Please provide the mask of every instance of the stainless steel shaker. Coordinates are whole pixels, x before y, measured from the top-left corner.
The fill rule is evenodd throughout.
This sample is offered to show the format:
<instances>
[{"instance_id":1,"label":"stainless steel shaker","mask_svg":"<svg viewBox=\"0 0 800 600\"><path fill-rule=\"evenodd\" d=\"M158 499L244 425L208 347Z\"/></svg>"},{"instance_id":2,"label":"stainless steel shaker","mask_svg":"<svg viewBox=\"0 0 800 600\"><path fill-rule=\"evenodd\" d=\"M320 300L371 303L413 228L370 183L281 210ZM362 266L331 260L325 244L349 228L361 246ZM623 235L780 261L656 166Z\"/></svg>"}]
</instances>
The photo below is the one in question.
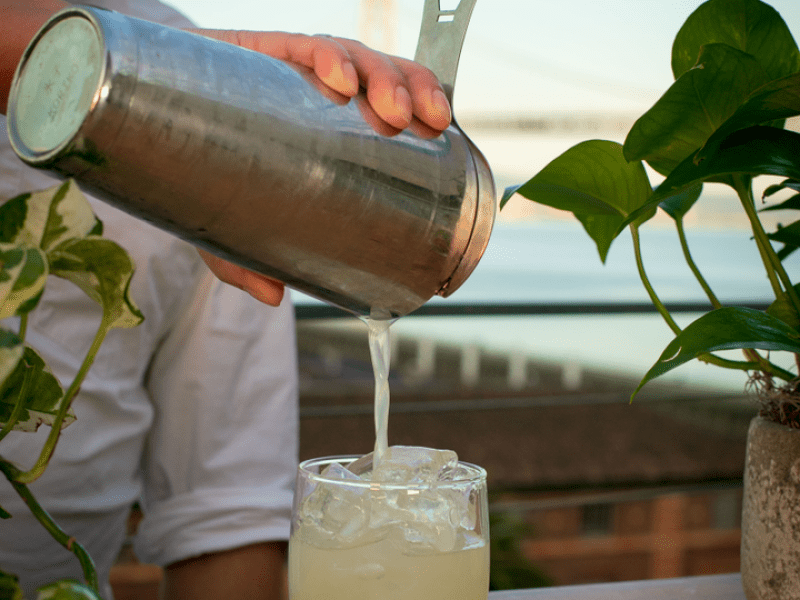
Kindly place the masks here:
<instances>
[{"instance_id":1,"label":"stainless steel shaker","mask_svg":"<svg viewBox=\"0 0 800 600\"><path fill-rule=\"evenodd\" d=\"M486 160L455 123L440 135L432 135L419 123L400 133L392 132L374 115L363 93L349 100L327 89L311 72L258 53L98 8L73 6L55 15L31 41L16 72L9 101L8 130L16 154L28 164L77 180L82 188L115 205L220 256L359 315L388 319L410 313L436 294L447 296L459 287L474 269L488 242L495 211L494 183ZM438 0L427 0L417 58L435 71L451 95L461 45L475 0L462 0L456 11L440 11Z\"/></svg>"}]
</instances>

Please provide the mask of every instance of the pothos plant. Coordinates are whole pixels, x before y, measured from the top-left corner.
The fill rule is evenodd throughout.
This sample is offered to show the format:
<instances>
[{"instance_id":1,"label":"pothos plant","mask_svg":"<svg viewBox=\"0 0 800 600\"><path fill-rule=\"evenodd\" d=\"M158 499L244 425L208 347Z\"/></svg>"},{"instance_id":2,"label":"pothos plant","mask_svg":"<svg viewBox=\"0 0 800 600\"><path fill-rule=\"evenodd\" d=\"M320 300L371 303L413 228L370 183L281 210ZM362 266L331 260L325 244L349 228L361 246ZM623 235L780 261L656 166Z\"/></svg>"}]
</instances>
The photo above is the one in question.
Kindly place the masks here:
<instances>
[{"instance_id":1,"label":"pothos plant","mask_svg":"<svg viewBox=\"0 0 800 600\"><path fill-rule=\"evenodd\" d=\"M800 384L795 373L772 361L769 352L786 352L800 356L800 290L792 282L782 260L800 246L800 221L794 220L769 233L762 222L761 211L781 210L796 216L800 203L800 163L800 134L784 129L784 119L800 114L800 51L783 19L772 7L758 0L711 0L697 7L680 29L673 43L671 61L675 81L657 102L633 124L623 145L607 140L590 140L572 147L524 184L504 190L501 207L516 193L536 202L573 213L594 241L604 263L611 243L627 228L631 233L639 275L651 301L676 336L634 390L634 396L647 382L695 358L725 368L747 371L763 402L762 415L800 428ZM752 229L753 251L759 254L775 299L766 311L722 305L693 260L684 230L684 217L702 197L703 183L723 183L733 188ZM639 230L659 209L674 219L684 258L711 303L708 312L681 330L649 281L642 259ZM754 198L753 179L761 175L778 176L783 181L767 188L760 202ZM666 178L654 190L642 161ZM713 353L741 348L744 360L729 360ZM772 202L777 191L795 195L780 203Z\"/></svg>"},{"instance_id":2,"label":"pothos plant","mask_svg":"<svg viewBox=\"0 0 800 600\"><path fill-rule=\"evenodd\" d=\"M59 527L37 501L27 486L43 474L53 454L62 429L75 420L71 405L107 333L113 328L125 328L137 326L144 319L128 293L134 265L127 252L114 242L102 237L102 225L75 183L69 180L61 185L39 192L22 194L0 205L0 319L7 319L0 330L0 470L41 524L60 544L75 554L82 567L86 584L62 580L39 590L39 598L57 600L99 598L97 575L91 558L82 546ZM58 381L39 354L25 342L29 316L42 297L47 279L51 275L70 280L101 306L102 312L96 335L74 379L64 384ZM11 431L36 431L40 425L50 426L50 431L38 457L31 457L32 466L20 467L4 459L2 439ZM22 594L15 574L0 572L0 599L22 599ZM19 317L17 330L8 328L10 317ZM0 506L0 518L14 518Z\"/></svg>"}]
</instances>

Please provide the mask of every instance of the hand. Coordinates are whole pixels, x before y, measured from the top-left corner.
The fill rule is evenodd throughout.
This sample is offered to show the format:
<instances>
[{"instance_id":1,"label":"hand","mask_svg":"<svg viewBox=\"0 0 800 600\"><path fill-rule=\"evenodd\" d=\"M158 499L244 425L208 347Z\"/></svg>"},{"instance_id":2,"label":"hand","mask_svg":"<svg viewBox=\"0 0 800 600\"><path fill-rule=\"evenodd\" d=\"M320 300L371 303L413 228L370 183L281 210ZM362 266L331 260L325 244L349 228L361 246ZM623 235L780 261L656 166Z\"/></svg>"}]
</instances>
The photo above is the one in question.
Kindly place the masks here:
<instances>
[{"instance_id":1,"label":"hand","mask_svg":"<svg viewBox=\"0 0 800 600\"><path fill-rule=\"evenodd\" d=\"M313 36L275 32L196 30L200 34L266 54L279 59L309 67L328 87L349 98L358 93L360 84L364 86L371 106L384 121L396 129L404 129L410 125L413 115L438 132L446 129L451 120L451 109L441 86L431 71L413 61L377 52L356 41L319 35Z\"/></svg>"},{"instance_id":2,"label":"hand","mask_svg":"<svg viewBox=\"0 0 800 600\"><path fill-rule=\"evenodd\" d=\"M285 61L299 64L311 68L320 79L333 90L347 97L357 95L361 84L366 88L368 101L377 115L392 127L402 130L409 126L414 116L436 131L445 130L451 121L451 108L437 79L430 70L412 61L386 55L370 49L358 42L341 38L272 32L229 31L225 30L194 30L200 34L266 54ZM285 291L282 283L226 261L201 250L200 255L218 278L247 292L258 300L274 306L279 305Z\"/></svg>"},{"instance_id":3,"label":"hand","mask_svg":"<svg viewBox=\"0 0 800 600\"><path fill-rule=\"evenodd\" d=\"M279 306L284 296L284 284L278 281L261 274L256 273L245 268L225 260L198 248L198 252L209 268L221 281L243 290L259 301L272 306Z\"/></svg>"}]
</instances>

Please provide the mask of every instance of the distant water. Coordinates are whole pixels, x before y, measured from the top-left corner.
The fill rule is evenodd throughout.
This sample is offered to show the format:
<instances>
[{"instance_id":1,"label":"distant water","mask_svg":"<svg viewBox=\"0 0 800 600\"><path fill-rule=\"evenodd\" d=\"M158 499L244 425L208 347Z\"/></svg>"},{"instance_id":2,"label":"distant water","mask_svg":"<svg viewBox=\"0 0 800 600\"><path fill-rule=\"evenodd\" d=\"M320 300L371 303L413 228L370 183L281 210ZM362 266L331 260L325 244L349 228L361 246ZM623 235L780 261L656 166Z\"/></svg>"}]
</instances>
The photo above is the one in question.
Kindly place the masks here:
<instances>
[{"instance_id":1,"label":"distant water","mask_svg":"<svg viewBox=\"0 0 800 600\"><path fill-rule=\"evenodd\" d=\"M612 244L605 266L601 262L596 248L578 221L562 212L538 208L521 198L514 198L499 216L486 253L470 278L449 299L435 298L430 302L526 302L649 301L636 271L630 234L626 231ZM393 334L428 338L459 345L472 344L495 351L523 353L541 361L578 364L640 378L655 361L674 336L658 314L559 317L403 318L391 327ZM701 200L686 217L687 233L695 261L722 302L770 301L771 291L740 205L730 189L719 184L706 187ZM566 149L585 139L600 138L623 142L628 127L603 130L544 134L476 130L469 135L490 161L499 195L506 186L523 183ZM646 224L640 232L645 268L656 291L663 301L705 301L705 296L684 262L675 230L665 217ZM679 385L705 386L737 392L743 389L747 376L694 362L661 378ZM790 257L786 266L793 281L800 282L800 257ZM755 186L756 196L778 178L759 177ZM769 231L787 215L763 213L770 220ZM683 314L675 319L683 327L700 315ZM663 178L648 169L652 185L657 185ZM737 351L725 355L737 359L742 355ZM509 219L532 214L536 219ZM294 294L298 302L309 302L307 298ZM793 368L788 358L780 364Z\"/></svg>"},{"instance_id":2,"label":"distant water","mask_svg":"<svg viewBox=\"0 0 800 600\"><path fill-rule=\"evenodd\" d=\"M497 222L485 255L469 279L449 299L433 298L436 303L538 302L557 303L597 301L648 301L636 270L630 235L625 231L613 244L604 266L595 247L578 221L503 222ZM674 336L658 315L603 315L564 317L403 317L391 328L394 335L432 338L443 343L476 345L494 351L523 353L538 360L583 365L636 377L642 376ZM688 230L693 258L722 302L769 301L771 292L749 231L741 229ZM645 226L641 232L645 268L655 289L663 301L702 301L706 298L684 262L674 229ZM747 376L694 362L679 368L665 377L676 384L742 391ZM786 264L791 278L800 280L800 258L791 257ZM683 327L699 315L676 315L677 322ZM304 303L312 300L295 292L295 302ZM739 352L725 354L739 359ZM781 361L788 367L792 361Z\"/></svg>"},{"instance_id":3,"label":"distant water","mask_svg":"<svg viewBox=\"0 0 800 600\"><path fill-rule=\"evenodd\" d=\"M576 222L498 223L485 256L471 277L450 299L435 298L432 302L528 301L532 302L649 301L636 271L631 236L626 232L613 243L604 266L591 239ZM658 314L560 317L497 317L482 319L401 319L394 327L397 334L432 336L459 344L474 344L496 350L521 352L542 360L573 363L639 377L651 366L674 336ZM770 301L770 290L757 251L746 230L723 230L687 231L693 258L722 303ZM702 301L706 298L683 259L674 229L644 227L641 232L643 259L651 283L663 301ZM741 391L746 381L746 375L694 362L662 378L678 384ZM800 261L793 257L786 265L793 280L800 279ZM682 328L700 315L676 315L676 320ZM779 362L790 368L792 362L788 356ZM724 354L731 358L741 358L738 351Z\"/></svg>"}]
</instances>

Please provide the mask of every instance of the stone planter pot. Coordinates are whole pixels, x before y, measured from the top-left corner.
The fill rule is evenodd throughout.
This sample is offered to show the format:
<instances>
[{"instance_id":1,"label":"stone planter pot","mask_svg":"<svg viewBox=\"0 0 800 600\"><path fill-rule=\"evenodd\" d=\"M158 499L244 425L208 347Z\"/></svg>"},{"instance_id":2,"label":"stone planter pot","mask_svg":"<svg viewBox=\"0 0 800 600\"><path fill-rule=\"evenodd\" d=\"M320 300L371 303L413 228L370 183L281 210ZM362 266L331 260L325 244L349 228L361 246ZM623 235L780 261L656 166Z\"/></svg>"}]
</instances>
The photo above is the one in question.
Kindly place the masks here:
<instances>
[{"instance_id":1,"label":"stone planter pot","mask_svg":"<svg viewBox=\"0 0 800 600\"><path fill-rule=\"evenodd\" d=\"M800 430L792 429L756 416L749 427L744 477L744 492L742 521L741 566L743 587L748 600L800 600Z\"/></svg>"}]
</instances>

